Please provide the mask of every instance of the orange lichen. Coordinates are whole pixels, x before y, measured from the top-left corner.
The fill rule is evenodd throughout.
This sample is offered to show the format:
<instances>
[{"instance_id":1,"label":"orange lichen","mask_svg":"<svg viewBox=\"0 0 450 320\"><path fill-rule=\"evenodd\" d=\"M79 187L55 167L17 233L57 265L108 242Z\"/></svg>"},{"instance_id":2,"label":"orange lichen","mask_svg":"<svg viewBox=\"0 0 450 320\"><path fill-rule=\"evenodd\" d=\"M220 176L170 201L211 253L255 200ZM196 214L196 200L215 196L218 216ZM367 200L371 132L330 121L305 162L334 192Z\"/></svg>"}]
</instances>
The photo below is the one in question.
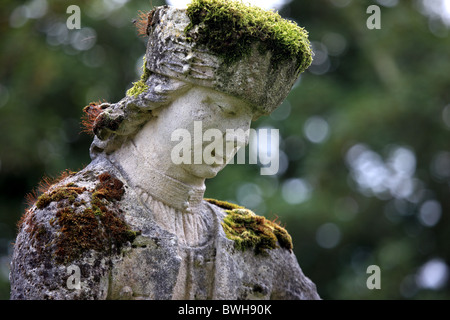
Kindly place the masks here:
<instances>
[{"instance_id":1,"label":"orange lichen","mask_svg":"<svg viewBox=\"0 0 450 320\"><path fill-rule=\"evenodd\" d=\"M102 102L98 101L99 102L92 102L84 108L83 109L84 115L83 115L81 124L82 126L82 132L87 133L91 135L95 134L94 133L95 122L98 116L102 113L103 109L101 107Z\"/></svg>"},{"instance_id":2,"label":"orange lichen","mask_svg":"<svg viewBox=\"0 0 450 320\"><path fill-rule=\"evenodd\" d=\"M155 10L153 10L149 12L145 12L140 10L139 12L138 10L138 16L134 22L137 30L138 35L144 37L149 35L149 29L148 31L149 26L151 26L152 17Z\"/></svg>"},{"instance_id":3,"label":"orange lichen","mask_svg":"<svg viewBox=\"0 0 450 320\"><path fill-rule=\"evenodd\" d=\"M123 182L118 179L113 177L109 173L105 172L98 176L100 183L93 195L101 199L105 199L109 201L116 200L120 200L124 193Z\"/></svg>"}]
</instances>

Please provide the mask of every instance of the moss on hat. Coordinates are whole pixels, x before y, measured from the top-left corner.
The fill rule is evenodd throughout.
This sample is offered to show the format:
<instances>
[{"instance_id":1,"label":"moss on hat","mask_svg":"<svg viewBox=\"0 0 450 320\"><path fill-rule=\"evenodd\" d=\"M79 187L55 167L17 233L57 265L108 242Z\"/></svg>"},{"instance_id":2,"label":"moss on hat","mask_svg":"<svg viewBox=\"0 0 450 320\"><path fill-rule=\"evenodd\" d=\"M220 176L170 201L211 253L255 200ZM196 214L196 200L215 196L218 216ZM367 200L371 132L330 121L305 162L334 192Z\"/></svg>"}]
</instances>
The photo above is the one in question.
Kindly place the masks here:
<instances>
[{"instance_id":1,"label":"moss on hat","mask_svg":"<svg viewBox=\"0 0 450 320\"><path fill-rule=\"evenodd\" d=\"M212 0L193 0L187 8L187 14L191 21L185 31L192 41L205 45L213 52L224 59L225 63L231 63L251 53L251 44L259 42L261 51L269 50L273 52L272 61L275 65L285 59L297 58L299 71L303 72L312 62L312 53L307 31L299 26L294 22L284 19L277 13L273 11L267 11L258 7L250 6L238 1ZM189 32L198 26L198 32Z\"/></svg>"}]
</instances>

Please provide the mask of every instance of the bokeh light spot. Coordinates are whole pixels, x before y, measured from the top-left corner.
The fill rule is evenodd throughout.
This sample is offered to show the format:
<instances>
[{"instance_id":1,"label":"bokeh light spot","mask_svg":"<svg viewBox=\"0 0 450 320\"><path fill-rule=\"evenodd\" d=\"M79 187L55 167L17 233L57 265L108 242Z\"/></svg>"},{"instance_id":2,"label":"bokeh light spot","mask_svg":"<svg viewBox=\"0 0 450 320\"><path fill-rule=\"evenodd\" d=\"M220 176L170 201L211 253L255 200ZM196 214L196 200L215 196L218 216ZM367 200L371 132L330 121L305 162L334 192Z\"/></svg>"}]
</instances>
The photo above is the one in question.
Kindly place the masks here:
<instances>
[{"instance_id":1,"label":"bokeh light spot","mask_svg":"<svg viewBox=\"0 0 450 320\"><path fill-rule=\"evenodd\" d=\"M332 223L325 223L318 228L316 234L316 240L317 242L322 248L331 249L337 246L340 241L341 237L341 232L339 228L336 224Z\"/></svg>"}]
</instances>

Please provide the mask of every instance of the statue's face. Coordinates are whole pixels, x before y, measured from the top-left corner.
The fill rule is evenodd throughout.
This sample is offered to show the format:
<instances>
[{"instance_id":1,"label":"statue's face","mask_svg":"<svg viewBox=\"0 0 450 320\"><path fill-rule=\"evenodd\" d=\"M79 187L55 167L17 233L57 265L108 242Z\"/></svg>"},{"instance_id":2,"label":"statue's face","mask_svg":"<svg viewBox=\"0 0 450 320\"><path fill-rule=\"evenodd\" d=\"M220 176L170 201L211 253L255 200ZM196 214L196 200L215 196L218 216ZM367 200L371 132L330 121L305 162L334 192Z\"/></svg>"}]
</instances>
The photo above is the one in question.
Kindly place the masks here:
<instances>
[{"instance_id":1,"label":"statue's face","mask_svg":"<svg viewBox=\"0 0 450 320\"><path fill-rule=\"evenodd\" d=\"M168 174L183 181L190 176L200 179L212 178L231 160L239 148L247 144L251 120L255 115L251 106L240 99L203 87L194 87L177 98L169 106L158 109L154 112L155 117L147 124L135 138L135 142L142 153L150 158L153 165L159 167Z\"/></svg>"}]
</instances>

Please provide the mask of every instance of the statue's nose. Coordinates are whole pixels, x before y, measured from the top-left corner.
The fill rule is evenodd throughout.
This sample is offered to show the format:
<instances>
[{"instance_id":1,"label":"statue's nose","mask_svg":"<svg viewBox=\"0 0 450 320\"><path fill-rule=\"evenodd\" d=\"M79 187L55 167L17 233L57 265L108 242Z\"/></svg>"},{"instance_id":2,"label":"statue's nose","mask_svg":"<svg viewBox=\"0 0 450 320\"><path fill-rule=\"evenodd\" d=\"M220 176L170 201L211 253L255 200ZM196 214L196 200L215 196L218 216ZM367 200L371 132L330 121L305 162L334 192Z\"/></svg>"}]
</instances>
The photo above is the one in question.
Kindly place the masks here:
<instances>
[{"instance_id":1,"label":"statue's nose","mask_svg":"<svg viewBox=\"0 0 450 320\"><path fill-rule=\"evenodd\" d=\"M222 131L224 135L224 138L227 143L234 143L234 147L239 148L244 146L248 144L249 138L249 132L251 120L249 117L246 117L238 120L230 121L229 126L223 128Z\"/></svg>"}]
</instances>

